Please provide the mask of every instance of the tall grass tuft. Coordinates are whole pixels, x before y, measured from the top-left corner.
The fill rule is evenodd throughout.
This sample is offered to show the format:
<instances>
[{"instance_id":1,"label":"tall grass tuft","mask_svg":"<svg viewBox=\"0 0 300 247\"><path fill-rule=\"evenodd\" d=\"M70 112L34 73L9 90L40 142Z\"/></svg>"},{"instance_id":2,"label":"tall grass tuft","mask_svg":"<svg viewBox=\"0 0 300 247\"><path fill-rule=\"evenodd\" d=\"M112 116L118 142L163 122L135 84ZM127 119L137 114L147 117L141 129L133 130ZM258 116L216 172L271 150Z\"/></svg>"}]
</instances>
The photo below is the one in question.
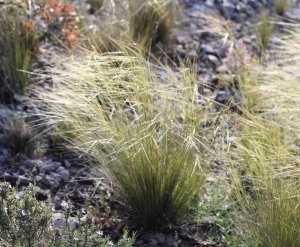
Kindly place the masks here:
<instances>
[{"instance_id":1,"label":"tall grass tuft","mask_svg":"<svg viewBox=\"0 0 300 247\"><path fill-rule=\"evenodd\" d=\"M274 0L274 4L275 10L277 14L281 15L288 10L289 6L289 4L290 0Z\"/></svg>"},{"instance_id":2,"label":"tall grass tuft","mask_svg":"<svg viewBox=\"0 0 300 247\"><path fill-rule=\"evenodd\" d=\"M298 166L300 154L299 143L299 112L298 105L300 89L298 83L299 74L297 69L299 65L299 60L296 52L300 45L298 31L287 31L288 35L280 39L281 46L276 47L277 61L264 67L260 67L260 61L256 61L256 65L239 72L241 78L243 73L248 75L245 80L240 80L241 87L244 92L244 104L241 108L242 115L237 116L236 127L236 138L234 143L238 150L231 158L232 166L230 174L232 197L237 203L237 211L244 215L243 230L250 246L268 246L272 247L287 246L299 246L299 221L299 193L300 185L299 181L300 171ZM246 79L250 77L252 81Z\"/></svg>"},{"instance_id":3,"label":"tall grass tuft","mask_svg":"<svg viewBox=\"0 0 300 247\"><path fill-rule=\"evenodd\" d=\"M260 20L259 25L257 29L257 38L260 49L264 51L267 47L269 41L274 28L274 24L269 22L267 13L264 11L262 11L260 15Z\"/></svg>"},{"instance_id":4,"label":"tall grass tuft","mask_svg":"<svg viewBox=\"0 0 300 247\"><path fill-rule=\"evenodd\" d=\"M123 44L123 52L101 54L85 50L75 56L67 59L64 70L54 68L54 84L52 92L38 92L50 109L44 114L49 119L49 123L56 124L67 122L76 129L77 137L69 139L70 147L88 159L100 173L108 177L117 187L117 191L124 203L130 207L132 214L138 225L142 225L145 229L156 229L180 223L193 199L197 197L208 165L205 159L207 154L212 155L213 151L209 150L213 142L218 115L211 110L208 103L205 108L197 104L197 94L196 75L187 68L178 68L176 73L157 61L156 65L149 62L144 58L143 51L136 46L131 48Z\"/></svg>"},{"instance_id":5,"label":"tall grass tuft","mask_svg":"<svg viewBox=\"0 0 300 247\"><path fill-rule=\"evenodd\" d=\"M153 44L160 42L164 42L168 39L180 9L177 0L159 1L147 0L149 1L141 0L130 0L129 2L130 22L130 26L132 34L133 39L148 49Z\"/></svg>"},{"instance_id":6,"label":"tall grass tuft","mask_svg":"<svg viewBox=\"0 0 300 247\"><path fill-rule=\"evenodd\" d=\"M0 9L0 27L1 31L0 42L0 64L1 62L0 71L1 81L0 90L4 100L13 101L11 96L8 100L6 95L12 95L13 93L26 94L28 89L29 78L28 73L24 72L30 70L33 54L37 51L38 45L38 41L36 35L33 31L32 23L27 23L26 6L21 8L21 10L17 4L5 4Z\"/></svg>"}]
</instances>

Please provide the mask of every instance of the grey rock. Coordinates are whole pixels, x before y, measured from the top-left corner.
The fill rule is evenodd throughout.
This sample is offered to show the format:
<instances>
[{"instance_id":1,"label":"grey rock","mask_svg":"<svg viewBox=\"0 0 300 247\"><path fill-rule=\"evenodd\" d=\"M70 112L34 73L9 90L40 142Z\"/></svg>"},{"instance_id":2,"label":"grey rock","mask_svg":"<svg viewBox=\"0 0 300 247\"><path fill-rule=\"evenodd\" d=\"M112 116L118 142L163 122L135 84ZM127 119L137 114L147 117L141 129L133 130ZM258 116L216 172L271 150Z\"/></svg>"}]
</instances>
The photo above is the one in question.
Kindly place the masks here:
<instances>
[{"instance_id":1,"label":"grey rock","mask_svg":"<svg viewBox=\"0 0 300 247\"><path fill-rule=\"evenodd\" d=\"M227 73L228 72L228 68L224 65L222 65L220 66L216 69L217 74L218 73Z\"/></svg>"},{"instance_id":2,"label":"grey rock","mask_svg":"<svg viewBox=\"0 0 300 247\"><path fill-rule=\"evenodd\" d=\"M64 165L66 168L70 168L71 167L71 163L67 160L64 160Z\"/></svg>"},{"instance_id":3,"label":"grey rock","mask_svg":"<svg viewBox=\"0 0 300 247\"><path fill-rule=\"evenodd\" d=\"M45 177L40 180L41 184L42 184L47 188L51 188L52 184L52 180L50 176L49 178L49 175L46 175Z\"/></svg>"},{"instance_id":4,"label":"grey rock","mask_svg":"<svg viewBox=\"0 0 300 247\"><path fill-rule=\"evenodd\" d=\"M62 162L53 162L51 158L50 160L47 160L41 168L42 171L45 171L45 173L53 172L54 171L63 164L60 163Z\"/></svg>"},{"instance_id":5,"label":"grey rock","mask_svg":"<svg viewBox=\"0 0 300 247\"><path fill-rule=\"evenodd\" d=\"M35 176L38 174L37 169L36 167L33 167L31 171L31 173L34 177Z\"/></svg>"},{"instance_id":6,"label":"grey rock","mask_svg":"<svg viewBox=\"0 0 300 247\"><path fill-rule=\"evenodd\" d=\"M57 173L53 172L50 172L48 176L53 180L57 181L61 181L63 179L61 175Z\"/></svg>"},{"instance_id":7,"label":"grey rock","mask_svg":"<svg viewBox=\"0 0 300 247\"><path fill-rule=\"evenodd\" d=\"M55 220L54 222L54 226L56 229L60 229L61 230L66 228L67 224L66 225L66 221L65 219L61 219L59 220ZM68 225L71 226L73 230L76 230L78 228L78 224L75 220L75 217L73 220L72 217L68 219Z\"/></svg>"},{"instance_id":8,"label":"grey rock","mask_svg":"<svg viewBox=\"0 0 300 247\"><path fill-rule=\"evenodd\" d=\"M186 43L187 41L187 37L181 36L177 36L176 39L177 42L180 43Z\"/></svg>"},{"instance_id":9,"label":"grey rock","mask_svg":"<svg viewBox=\"0 0 300 247\"><path fill-rule=\"evenodd\" d=\"M217 4L216 6L220 13L224 18L229 19L235 22L240 22L241 20L239 13L235 11L235 6L233 4L227 3L225 4L227 5L223 4Z\"/></svg>"},{"instance_id":10,"label":"grey rock","mask_svg":"<svg viewBox=\"0 0 300 247\"><path fill-rule=\"evenodd\" d=\"M225 104L227 103L230 96L229 92L227 91L229 90L220 90L219 92L218 90L217 97L216 95L215 101L221 104Z\"/></svg>"},{"instance_id":11,"label":"grey rock","mask_svg":"<svg viewBox=\"0 0 300 247\"><path fill-rule=\"evenodd\" d=\"M31 182L32 184L32 180L31 179L21 175L19 175L16 179L18 183L19 186L28 186Z\"/></svg>"},{"instance_id":12,"label":"grey rock","mask_svg":"<svg viewBox=\"0 0 300 247\"><path fill-rule=\"evenodd\" d=\"M174 240L172 236L170 235L168 235L167 238L166 243L168 247L170 247L174 246Z\"/></svg>"},{"instance_id":13,"label":"grey rock","mask_svg":"<svg viewBox=\"0 0 300 247\"><path fill-rule=\"evenodd\" d=\"M157 247L158 245L158 240L154 238L152 239L150 239L149 246L150 247Z\"/></svg>"},{"instance_id":14,"label":"grey rock","mask_svg":"<svg viewBox=\"0 0 300 247\"><path fill-rule=\"evenodd\" d=\"M197 52L194 50L190 51L189 51L187 55L188 55L189 59L193 61L197 58Z\"/></svg>"},{"instance_id":15,"label":"grey rock","mask_svg":"<svg viewBox=\"0 0 300 247\"><path fill-rule=\"evenodd\" d=\"M56 173L60 173L58 172L62 171L66 170L66 168L62 166L58 167L55 171Z\"/></svg>"},{"instance_id":16,"label":"grey rock","mask_svg":"<svg viewBox=\"0 0 300 247\"><path fill-rule=\"evenodd\" d=\"M14 94L13 98L18 102L22 103L23 102L31 100L27 97L19 94Z\"/></svg>"},{"instance_id":17,"label":"grey rock","mask_svg":"<svg viewBox=\"0 0 300 247\"><path fill-rule=\"evenodd\" d=\"M31 171L24 166L26 165L22 165L18 168L26 174L29 174L30 172Z\"/></svg>"},{"instance_id":18,"label":"grey rock","mask_svg":"<svg viewBox=\"0 0 300 247\"><path fill-rule=\"evenodd\" d=\"M204 44L202 45L201 46L200 52L201 51L203 51L208 54L215 54L215 51L210 45Z\"/></svg>"},{"instance_id":19,"label":"grey rock","mask_svg":"<svg viewBox=\"0 0 300 247\"><path fill-rule=\"evenodd\" d=\"M257 11L258 9L259 11L262 6L262 4L257 0L248 0L248 3L253 9Z\"/></svg>"},{"instance_id":20,"label":"grey rock","mask_svg":"<svg viewBox=\"0 0 300 247\"><path fill-rule=\"evenodd\" d=\"M43 185L48 189L52 189L50 190L57 189L60 187L60 179L53 179L57 177L55 175L54 177L52 173L52 177L49 175L47 175L40 181L42 185Z\"/></svg>"},{"instance_id":21,"label":"grey rock","mask_svg":"<svg viewBox=\"0 0 300 247\"><path fill-rule=\"evenodd\" d=\"M137 241L136 241L135 245L138 247L142 246L143 244L143 240L139 240Z\"/></svg>"},{"instance_id":22,"label":"grey rock","mask_svg":"<svg viewBox=\"0 0 300 247\"><path fill-rule=\"evenodd\" d=\"M63 179L64 182L67 182L69 179L69 171L67 170L63 167L59 167L56 171Z\"/></svg>"},{"instance_id":23,"label":"grey rock","mask_svg":"<svg viewBox=\"0 0 300 247\"><path fill-rule=\"evenodd\" d=\"M154 236L158 241L159 244L161 244L165 243L167 238L165 234L161 233L159 233Z\"/></svg>"},{"instance_id":24,"label":"grey rock","mask_svg":"<svg viewBox=\"0 0 300 247\"><path fill-rule=\"evenodd\" d=\"M11 178L11 175L9 173L5 172L0 176L0 179L2 179L6 181L6 180Z\"/></svg>"},{"instance_id":25,"label":"grey rock","mask_svg":"<svg viewBox=\"0 0 300 247\"><path fill-rule=\"evenodd\" d=\"M208 60L212 63L217 66L221 64L221 63L218 57L217 57L213 55L208 55Z\"/></svg>"},{"instance_id":26,"label":"grey rock","mask_svg":"<svg viewBox=\"0 0 300 247\"><path fill-rule=\"evenodd\" d=\"M52 219L54 220L58 220L63 218L64 217L63 213L59 212L55 212L53 213L52 214Z\"/></svg>"},{"instance_id":27,"label":"grey rock","mask_svg":"<svg viewBox=\"0 0 300 247\"><path fill-rule=\"evenodd\" d=\"M36 166L38 161L30 159L26 159L25 163L24 161L24 166L27 168L31 168Z\"/></svg>"},{"instance_id":28,"label":"grey rock","mask_svg":"<svg viewBox=\"0 0 300 247\"><path fill-rule=\"evenodd\" d=\"M7 158L3 155L0 155L0 164L4 162L6 159Z\"/></svg>"},{"instance_id":29,"label":"grey rock","mask_svg":"<svg viewBox=\"0 0 300 247\"><path fill-rule=\"evenodd\" d=\"M7 149L3 148L2 149L2 154L4 155L8 155L9 153Z\"/></svg>"},{"instance_id":30,"label":"grey rock","mask_svg":"<svg viewBox=\"0 0 300 247\"><path fill-rule=\"evenodd\" d=\"M35 182L40 182L43 178L43 177L39 175L34 177Z\"/></svg>"},{"instance_id":31,"label":"grey rock","mask_svg":"<svg viewBox=\"0 0 300 247\"><path fill-rule=\"evenodd\" d=\"M176 54L181 57L185 57L186 53L184 49L180 48L177 48L176 50Z\"/></svg>"}]
</instances>

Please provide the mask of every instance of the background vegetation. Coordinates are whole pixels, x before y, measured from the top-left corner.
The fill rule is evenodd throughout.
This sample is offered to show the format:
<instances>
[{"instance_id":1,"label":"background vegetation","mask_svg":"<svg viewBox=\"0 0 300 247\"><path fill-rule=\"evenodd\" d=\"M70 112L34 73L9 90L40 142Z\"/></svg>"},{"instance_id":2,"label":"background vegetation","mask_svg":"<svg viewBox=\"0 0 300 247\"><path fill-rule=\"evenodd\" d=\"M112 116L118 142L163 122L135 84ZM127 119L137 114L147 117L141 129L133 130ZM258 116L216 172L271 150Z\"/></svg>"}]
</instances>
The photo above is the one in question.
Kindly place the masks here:
<instances>
[{"instance_id":1,"label":"background vegetation","mask_svg":"<svg viewBox=\"0 0 300 247\"><path fill-rule=\"evenodd\" d=\"M243 42L234 38L224 20L213 20L218 32L228 38L224 39L232 48L226 59L227 73L236 78L242 100L235 106L238 112L229 112L227 106L217 112L211 100L200 106L198 100L197 75L191 65L185 66L180 58L178 67L170 60L165 64L151 53L150 48L158 42L166 42L180 9L177 1L129 1L124 8L124 13L109 1L88 1L97 15L106 10L114 13L115 21L104 31L93 25L85 26L72 4L50 0L42 5L36 17L47 23L47 29L38 33L31 15L25 14L30 5L26 2L20 6L9 4L2 5L0 15L1 92L3 101L12 103L14 94L39 95L38 102L43 104L45 111L40 114L47 125L61 130L59 134L67 146L113 183L120 202L127 207L136 227L141 227L145 230L162 230L178 227L189 221L212 221L213 234L205 234L211 244L224 243L228 246L299 246L299 125L299 77L298 71L299 31L291 23L278 40L273 36L274 26L263 11L256 33L261 53L253 54ZM13 246L76 246L107 246L111 244L110 239L100 234L92 215L84 223L78 215L82 227L75 231L68 226L62 233L51 229L51 210L34 199L32 187L19 194L5 182L0 188L0 238L3 243ZM53 82L50 90L33 86L29 92L29 75L23 71L30 71L32 62L42 40L49 40L64 47L68 52L50 71ZM3 124L11 146L19 152L31 153L30 133L23 129L25 125L9 120ZM223 183L213 190L205 180L211 175L210 165L220 157L226 164L227 176L213 179ZM275 0L274 7L280 15L287 10L288 2ZM136 238L127 239L127 231L116 246L131 246ZM220 123L226 118L234 119L234 127L224 129ZM68 225L69 207L66 202L66 225Z\"/></svg>"}]
</instances>

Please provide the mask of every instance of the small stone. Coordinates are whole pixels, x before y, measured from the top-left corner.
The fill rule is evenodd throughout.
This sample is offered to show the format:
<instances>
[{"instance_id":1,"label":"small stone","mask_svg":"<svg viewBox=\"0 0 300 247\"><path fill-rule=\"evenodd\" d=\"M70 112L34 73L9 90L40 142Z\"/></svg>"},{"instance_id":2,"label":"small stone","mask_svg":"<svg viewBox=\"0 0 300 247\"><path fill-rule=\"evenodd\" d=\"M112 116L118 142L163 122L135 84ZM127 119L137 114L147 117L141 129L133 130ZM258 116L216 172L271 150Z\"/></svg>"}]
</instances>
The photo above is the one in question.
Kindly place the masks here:
<instances>
[{"instance_id":1,"label":"small stone","mask_svg":"<svg viewBox=\"0 0 300 247\"><path fill-rule=\"evenodd\" d=\"M62 176L59 174L54 172L50 172L49 175L49 177L53 180L57 181L61 181L62 180Z\"/></svg>"},{"instance_id":2,"label":"small stone","mask_svg":"<svg viewBox=\"0 0 300 247\"><path fill-rule=\"evenodd\" d=\"M216 99L215 97L215 101L221 104L225 104L228 100L229 96L229 93L226 91L220 90L217 94Z\"/></svg>"},{"instance_id":3,"label":"small stone","mask_svg":"<svg viewBox=\"0 0 300 247\"><path fill-rule=\"evenodd\" d=\"M207 176L206 181L211 182L215 182L215 179L212 177L208 177Z\"/></svg>"},{"instance_id":4,"label":"small stone","mask_svg":"<svg viewBox=\"0 0 300 247\"><path fill-rule=\"evenodd\" d=\"M194 50L188 52L188 56L193 62L197 57L197 52Z\"/></svg>"},{"instance_id":5,"label":"small stone","mask_svg":"<svg viewBox=\"0 0 300 247\"><path fill-rule=\"evenodd\" d=\"M153 238L154 239L150 239L150 241L149 246L152 247L157 247L158 245L158 240L157 240Z\"/></svg>"},{"instance_id":6,"label":"small stone","mask_svg":"<svg viewBox=\"0 0 300 247\"><path fill-rule=\"evenodd\" d=\"M228 70L227 66L223 65L222 65L220 66L216 69L217 74L218 73L224 73L228 72Z\"/></svg>"},{"instance_id":7,"label":"small stone","mask_svg":"<svg viewBox=\"0 0 300 247\"><path fill-rule=\"evenodd\" d=\"M220 61L216 56L212 55L208 55L208 57L209 61L217 65L220 64Z\"/></svg>"},{"instance_id":8,"label":"small stone","mask_svg":"<svg viewBox=\"0 0 300 247\"><path fill-rule=\"evenodd\" d=\"M2 149L2 154L4 155L8 155L8 153L9 153L7 149L3 148Z\"/></svg>"},{"instance_id":9,"label":"small stone","mask_svg":"<svg viewBox=\"0 0 300 247\"><path fill-rule=\"evenodd\" d=\"M38 182L42 180L43 178L43 177L39 175L34 177L36 178L34 179L36 183L37 182Z\"/></svg>"},{"instance_id":10,"label":"small stone","mask_svg":"<svg viewBox=\"0 0 300 247\"><path fill-rule=\"evenodd\" d=\"M51 181L51 177L50 179L49 175L46 175L45 177L40 180L43 185L47 187L45 188L51 188L52 182Z\"/></svg>"},{"instance_id":11,"label":"small stone","mask_svg":"<svg viewBox=\"0 0 300 247\"><path fill-rule=\"evenodd\" d=\"M154 236L158 241L159 244L164 244L166 242L166 238L167 238L165 234L160 233L158 234L157 234Z\"/></svg>"},{"instance_id":12,"label":"small stone","mask_svg":"<svg viewBox=\"0 0 300 247\"><path fill-rule=\"evenodd\" d=\"M180 48L177 48L176 50L176 54L181 57L185 57L186 53L184 49Z\"/></svg>"},{"instance_id":13,"label":"small stone","mask_svg":"<svg viewBox=\"0 0 300 247\"><path fill-rule=\"evenodd\" d=\"M172 236L170 235L168 235L167 238L166 243L168 247L170 247L174 246L174 240Z\"/></svg>"},{"instance_id":14,"label":"small stone","mask_svg":"<svg viewBox=\"0 0 300 247\"><path fill-rule=\"evenodd\" d=\"M52 213L52 219L54 220L58 220L63 218L63 213L59 212L56 212Z\"/></svg>"},{"instance_id":15,"label":"small stone","mask_svg":"<svg viewBox=\"0 0 300 247\"><path fill-rule=\"evenodd\" d=\"M14 94L14 96L13 96L16 101L20 103L27 101L29 101L29 98L25 96L18 94Z\"/></svg>"},{"instance_id":16,"label":"small stone","mask_svg":"<svg viewBox=\"0 0 300 247\"><path fill-rule=\"evenodd\" d=\"M2 179L6 181L6 180L11 178L11 175L6 172L4 172L0 177L0 179Z\"/></svg>"},{"instance_id":17,"label":"small stone","mask_svg":"<svg viewBox=\"0 0 300 247\"><path fill-rule=\"evenodd\" d=\"M138 241L137 240L135 244L137 247L141 247L143 244L143 240L139 240Z\"/></svg>"},{"instance_id":18,"label":"small stone","mask_svg":"<svg viewBox=\"0 0 300 247\"><path fill-rule=\"evenodd\" d=\"M71 163L67 160L64 160L64 165L66 168L70 168L71 167Z\"/></svg>"},{"instance_id":19,"label":"small stone","mask_svg":"<svg viewBox=\"0 0 300 247\"><path fill-rule=\"evenodd\" d=\"M24 176L19 175L17 178L18 184L20 186L28 186L31 182L32 184L32 180Z\"/></svg>"},{"instance_id":20,"label":"small stone","mask_svg":"<svg viewBox=\"0 0 300 247\"><path fill-rule=\"evenodd\" d=\"M180 43L186 43L187 42L187 38L182 36L177 36L176 39L177 42Z\"/></svg>"},{"instance_id":21,"label":"small stone","mask_svg":"<svg viewBox=\"0 0 300 247\"><path fill-rule=\"evenodd\" d=\"M64 219L58 219L60 220L55 220L54 222L54 226L56 229L60 229L61 230L65 228L66 228L67 224L66 225L66 220ZM78 224L76 220L76 218L72 217L71 216L68 220L68 225L72 227L73 230L76 230L78 228Z\"/></svg>"},{"instance_id":22,"label":"small stone","mask_svg":"<svg viewBox=\"0 0 300 247\"><path fill-rule=\"evenodd\" d=\"M244 37L243 40L243 42L247 44L251 44L252 43L252 39L249 37Z\"/></svg>"},{"instance_id":23,"label":"small stone","mask_svg":"<svg viewBox=\"0 0 300 247\"><path fill-rule=\"evenodd\" d=\"M215 52L213 48L209 45L205 44L204 44L202 45L201 46L201 50L199 51L203 51L208 54L214 54Z\"/></svg>"},{"instance_id":24,"label":"small stone","mask_svg":"<svg viewBox=\"0 0 300 247\"><path fill-rule=\"evenodd\" d=\"M59 167L56 171L58 174L62 176L64 182L67 182L69 179L69 171L65 169L65 168L61 166L62 167Z\"/></svg>"},{"instance_id":25,"label":"small stone","mask_svg":"<svg viewBox=\"0 0 300 247\"><path fill-rule=\"evenodd\" d=\"M62 165L61 162L52 162L52 160L50 161L46 161L46 163L44 168L46 172L47 173L52 172L54 171Z\"/></svg>"}]
</instances>

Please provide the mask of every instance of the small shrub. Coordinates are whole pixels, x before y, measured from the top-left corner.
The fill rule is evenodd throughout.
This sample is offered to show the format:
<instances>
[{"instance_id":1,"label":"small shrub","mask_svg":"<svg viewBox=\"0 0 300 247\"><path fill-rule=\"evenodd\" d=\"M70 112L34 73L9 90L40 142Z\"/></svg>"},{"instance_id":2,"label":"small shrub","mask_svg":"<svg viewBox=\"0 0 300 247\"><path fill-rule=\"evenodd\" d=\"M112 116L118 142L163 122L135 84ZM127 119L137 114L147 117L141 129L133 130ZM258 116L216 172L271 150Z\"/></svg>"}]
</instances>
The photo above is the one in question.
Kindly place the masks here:
<instances>
[{"instance_id":1,"label":"small shrub","mask_svg":"<svg viewBox=\"0 0 300 247\"><path fill-rule=\"evenodd\" d=\"M73 47L78 41L80 33L79 27L80 23L80 19L77 15L76 11L72 4L67 4L61 1L49 0L46 4L39 16L40 19L45 22L48 26L48 30L50 33L50 35L53 35L60 40L69 48ZM47 32L42 35L48 36Z\"/></svg>"},{"instance_id":2,"label":"small shrub","mask_svg":"<svg viewBox=\"0 0 300 247\"><path fill-rule=\"evenodd\" d=\"M164 42L168 39L175 21L179 13L179 8L178 4L176 0L160 1L155 1L133 0L129 2L130 17L131 15L130 26L131 30L133 39L140 43L140 44L148 49L152 45L158 42Z\"/></svg>"},{"instance_id":3,"label":"small shrub","mask_svg":"<svg viewBox=\"0 0 300 247\"><path fill-rule=\"evenodd\" d=\"M277 14L281 15L289 8L289 4L290 0L274 0L274 4L275 10Z\"/></svg>"},{"instance_id":4,"label":"small shrub","mask_svg":"<svg viewBox=\"0 0 300 247\"><path fill-rule=\"evenodd\" d=\"M259 25L257 29L257 37L258 43L261 49L261 50L265 50L267 47L269 40L274 28L274 24L269 22L267 13L263 11L262 11L260 16L260 20Z\"/></svg>"},{"instance_id":5,"label":"small shrub","mask_svg":"<svg viewBox=\"0 0 300 247\"><path fill-rule=\"evenodd\" d=\"M64 202L65 211L64 215L66 222L66 227L63 229L54 229L52 218L52 209L43 203L38 201L34 198L34 187L31 185L23 191L18 193L17 188L11 188L9 183L5 182L0 184L0 243L10 246L17 247L54 247L59 246L82 247L86 246L97 247L118 246L127 247L133 246L135 239L135 232L129 239L128 232L125 228L123 236L115 245L108 237L103 236L103 232L101 230L101 226L97 225L95 219L89 212L84 216L77 212L77 216L80 223L78 229L75 231L69 223L69 219L71 212L71 204Z\"/></svg>"}]
</instances>

